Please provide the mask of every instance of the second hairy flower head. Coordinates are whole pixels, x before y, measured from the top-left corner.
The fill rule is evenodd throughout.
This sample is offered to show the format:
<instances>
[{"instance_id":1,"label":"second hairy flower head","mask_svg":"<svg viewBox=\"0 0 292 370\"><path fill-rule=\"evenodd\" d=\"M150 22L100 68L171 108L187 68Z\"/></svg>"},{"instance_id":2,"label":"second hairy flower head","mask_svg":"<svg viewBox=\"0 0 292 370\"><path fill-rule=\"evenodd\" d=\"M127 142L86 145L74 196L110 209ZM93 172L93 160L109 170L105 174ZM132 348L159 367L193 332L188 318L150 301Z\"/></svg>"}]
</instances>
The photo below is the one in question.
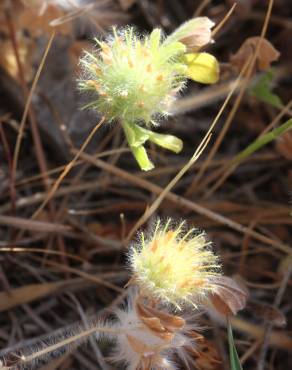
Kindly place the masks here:
<instances>
[{"instance_id":1,"label":"second hairy flower head","mask_svg":"<svg viewBox=\"0 0 292 370\"><path fill-rule=\"evenodd\" d=\"M195 229L186 230L184 222L174 227L169 219L164 226L159 219L155 225L152 235L148 237L141 233L140 245L132 247L130 255L130 262L134 275L134 282L139 286L141 293L150 298L156 299L161 302L174 304L177 308L186 303L195 304L216 288L216 284L212 281L220 274L220 265L217 257L210 248L210 242L207 241L205 234L199 232Z\"/></svg>"}]
</instances>

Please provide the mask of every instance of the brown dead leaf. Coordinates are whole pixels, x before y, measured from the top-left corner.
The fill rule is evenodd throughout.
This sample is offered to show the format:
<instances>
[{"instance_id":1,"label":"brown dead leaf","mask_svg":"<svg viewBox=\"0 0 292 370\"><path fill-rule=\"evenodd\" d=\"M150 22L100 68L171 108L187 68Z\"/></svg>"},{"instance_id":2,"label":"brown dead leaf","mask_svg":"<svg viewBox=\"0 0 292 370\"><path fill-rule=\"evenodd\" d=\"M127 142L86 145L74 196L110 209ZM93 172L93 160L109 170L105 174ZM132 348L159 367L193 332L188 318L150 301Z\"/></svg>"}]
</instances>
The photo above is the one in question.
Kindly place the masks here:
<instances>
[{"instance_id":1,"label":"brown dead leaf","mask_svg":"<svg viewBox=\"0 0 292 370\"><path fill-rule=\"evenodd\" d=\"M253 73L260 71L267 71L271 66L271 62L278 60L280 54L268 40L260 37L251 37L246 39L239 49L235 54L230 57L230 62L236 71L239 72L243 67L249 58L254 54L258 44L260 42L259 52L258 53Z\"/></svg>"},{"instance_id":2,"label":"brown dead leaf","mask_svg":"<svg viewBox=\"0 0 292 370\"><path fill-rule=\"evenodd\" d=\"M210 294L209 299L215 309L220 313L226 315L235 314L246 306L246 302L248 294L247 291L234 280L225 276L217 277L215 281L216 288L214 292Z\"/></svg>"},{"instance_id":3,"label":"brown dead leaf","mask_svg":"<svg viewBox=\"0 0 292 370\"><path fill-rule=\"evenodd\" d=\"M39 7L24 7L23 11L19 13L18 18L16 18L16 24L18 29L27 29L33 37L37 37L46 34L51 35L52 31L55 28L58 34L68 35L72 34L72 23L68 22L65 22L56 27L53 28L50 24L53 21L64 16L65 14L63 10L59 7L51 5L48 5L45 10L45 11L40 13Z\"/></svg>"},{"instance_id":4,"label":"brown dead leaf","mask_svg":"<svg viewBox=\"0 0 292 370\"><path fill-rule=\"evenodd\" d=\"M49 37L52 33L54 28L50 26L50 22L63 15L64 11L59 7L51 5L47 5L44 12L41 11L40 4L45 2L25 0L13 0L10 4L8 9L15 33L15 39L24 77L27 82L30 82L35 72L33 66L36 61L33 59L36 58L38 45L36 39L37 37L45 35ZM18 67L9 29L7 27L7 20L0 9L0 31L2 35L1 42L0 65L7 73L17 81L20 82ZM57 32L64 35L68 35L72 34L72 24L68 22L55 28Z\"/></svg>"},{"instance_id":5,"label":"brown dead leaf","mask_svg":"<svg viewBox=\"0 0 292 370\"><path fill-rule=\"evenodd\" d=\"M260 317L260 318L270 322L275 326L278 327L282 327L286 325L286 319L282 312L276 308L272 306L258 301L252 300L250 300L247 305L247 308L256 316Z\"/></svg>"}]
</instances>

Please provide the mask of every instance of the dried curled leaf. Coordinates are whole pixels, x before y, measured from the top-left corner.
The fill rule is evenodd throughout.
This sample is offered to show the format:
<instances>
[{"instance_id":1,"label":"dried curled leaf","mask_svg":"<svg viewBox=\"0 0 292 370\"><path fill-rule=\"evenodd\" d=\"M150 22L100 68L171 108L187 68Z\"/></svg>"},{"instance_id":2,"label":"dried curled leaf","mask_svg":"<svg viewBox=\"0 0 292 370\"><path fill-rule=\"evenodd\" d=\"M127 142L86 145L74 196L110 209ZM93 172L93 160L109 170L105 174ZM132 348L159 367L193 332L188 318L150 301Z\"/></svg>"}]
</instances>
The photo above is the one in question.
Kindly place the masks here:
<instances>
[{"instance_id":1,"label":"dried curled leaf","mask_svg":"<svg viewBox=\"0 0 292 370\"><path fill-rule=\"evenodd\" d=\"M230 278L225 276L216 277L214 283L216 287L215 291L208 297L214 308L220 313L226 315L235 314L246 306L246 302L248 294L246 290L234 280Z\"/></svg>"},{"instance_id":2,"label":"dried curled leaf","mask_svg":"<svg viewBox=\"0 0 292 370\"><path fill-rule=\"evenodd\" d=\"M38 3L34 4L34 3L29 6L24 7L16 19L16 24L18 29L27 29L33 37L37 37L46 34L50 35L52 33L53 29L50 24L54 20L64 16L66 14L64 9L53 4L46 4L46 7L42 6ZM57 28L57 32L63 35L71 35L73 31L72 25L69 21L61 25Z\"/></svg>"},{"instance_id":3,"label":"dried curled leaf","mask_svg":"<svg viewBox=\"0 0 292 370\"><path fill-rule=\"evenodd\" d=\"M252 300L251 299L248 303L247 308L255 315L267 321L271 322L274 326L278 327L282 327L286 325L286 319L282 312L276 308L272 306L258 301Z\"/></svg>"},{"instance_id":4,"label":"dried curled leaf","mask_svg":"<svg viewBox=\"0 0 292 370\"><path fill-rule=\"evenodd\" d=\"M166 38L165 42L168 43L176 41L181 43L186 46L188 51L196 51L203 46L211 42L211 29L215 24L209 18L205 17L197 17L189 20L184 23L179 27L171 34Z\"/></svg>"},{"instance_id":5,"label":"dried curled leaf","mask_svg":"<svg viewBox=\"0 0 292 370\"><path fill-rule=\"evenodd\" d=\"M209 18L205 17L199 17L189 22L193 23L192 27L186 30L186 34L181 37L178 41L182 43L187 47L187 51L192 52L198 51L198 50L212 41L212 35L211 30L214 24Z\"/></svg>"},{"instance_id":6,"label":"dried curled leaf","mask_svg":"<svg viewBox=\"0 0 292 370\"><path fill-rule=\"evenodd\" d=\"M254 72L261 71L267 71L271 67L271 63L279 59L280 54L268 40L260 37L251 37L246 39L239 49L235 54L230 57L230 62L234 68L239 72L243 67L247 61L255 52L257 48L258 43L260 42L259 51L257 56L255 65Z\"/></svg>"}]
</instances>

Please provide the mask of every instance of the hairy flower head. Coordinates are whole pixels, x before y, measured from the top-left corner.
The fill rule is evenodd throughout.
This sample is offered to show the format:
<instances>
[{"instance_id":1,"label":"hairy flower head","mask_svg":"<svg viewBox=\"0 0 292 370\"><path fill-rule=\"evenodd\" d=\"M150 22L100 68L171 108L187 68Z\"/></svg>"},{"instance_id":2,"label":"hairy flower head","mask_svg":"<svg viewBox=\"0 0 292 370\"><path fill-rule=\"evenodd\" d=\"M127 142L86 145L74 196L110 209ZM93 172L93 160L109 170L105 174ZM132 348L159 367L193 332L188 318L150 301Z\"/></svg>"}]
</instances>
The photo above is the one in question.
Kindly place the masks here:
<instances>
[{"instance_id":1,"label":"hairy flower head","mask_svg":"<svg viewBox=\"0 0 292 370\"><path fill-rule=\"evenodd\" d=\"M83 78L78 82L81 90L92 92L92 101L85 107L90 107L102 114L108 122L118 121L122 126L132 153L143 170L150 170L154 166L148 158L144 145L147 140L176 153L181 151L183 144L180 139L172 135L156 133L148 128L158 123L160 118L170 114L172 104L176 96L185 86L187 79L191 79L203 83L215 83L218 79L219 74L218 61L208 53L198 53L199 48L211 40L211 28L215 24L206 18L202 17L189 20L167 37L163 37L161 29L154 29L150 35L138 35L132 26L121 30L113 29L113 34L104 41L95 39L98 48L91 53L87 52L80 62L83 68Z\"/></svg>"},{"instance_id":2,"label":"hairy flower head","mask_svg":"<svg viewBox=\"0 0 292 370\"><path fill-rule=\"evenodd\" d=\"M171 219L164 226L159 219L156 223L153 234L148 238L141 232L141 243L138 247L133 245L130 255L130 263L134 273L134 280L140 288L142 294L159 300L163 302L169 302L179 308L181 304L188 303L194 304L206 295L214 290L216 286L213 279L220 274L220 266L216 255L212 251L204 233L200 233L195 229L186 230L184 221L176 227L172 226Z\"/></svg>"},{"instance_id":3,"label":"hairy flower head","mask_svg":"<svg viewBox=\"0 0 292 370\"><path fill-rule=\"evenodd\" d=\"M90 88L98 94L98 99L91 103L92 107L104 114L108 121L118 120L130 123L138 122L149 124L158 116L167 114L169 104L173 100L175 93L183 87L186 77L178 74L176 60L178 56L185 52L186 48L183 44L175 41L165 46L161 41L161 31L157 29L152 32L150 36L139 37L131 26L122 31L118 32L114 29L114 34L107 41L101 42L96 39L99 50L96 54L87 54L81 61L88 78L81 83L81 87L86 89Z\"/></svg>"}]
</instances>

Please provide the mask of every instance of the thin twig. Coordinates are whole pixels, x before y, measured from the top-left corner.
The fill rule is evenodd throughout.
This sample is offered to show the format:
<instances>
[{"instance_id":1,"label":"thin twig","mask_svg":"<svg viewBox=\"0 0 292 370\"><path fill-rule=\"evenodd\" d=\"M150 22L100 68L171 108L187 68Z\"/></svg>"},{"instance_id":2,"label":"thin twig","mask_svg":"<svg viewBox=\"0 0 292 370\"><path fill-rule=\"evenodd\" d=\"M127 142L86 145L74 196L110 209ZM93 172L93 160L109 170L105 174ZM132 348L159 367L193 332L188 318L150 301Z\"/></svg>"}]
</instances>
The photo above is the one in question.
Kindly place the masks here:
<instances>
[{"instance_id":1,"label":"thin twig","mask_svg":"<svg viewBox=\"0 0 292 370\"><path fill-rule=\"evenodd\" d=\"M208 218L215 221L215 222L226 226L243 234L247 234L256 239L266 244L271 245L285 253L291 255L292 251L291 247L248 228L230 219L212 211L200 205L174 193L170 192L166 194L165 198L173 202L181 207L184 207ZM111 165L99 159L97 159L83 152L80 156L94 165L130 182L155 194L160 194L164 189L146 180L131 174L126 171Z\"/></svg>"},{"instance_id":2,"label":"thin twig","mask_svg":"<svg viewBox=\"0 0 292 370\"><path fill-rule=\"evenodd\" d=\"M45 206L54 195L60 185L62 181L65 177L70 171L73 167L76 162L79 158L81 154L84 150L96 132L100 127L103 123L105 118L102 118L98 124L96 124L84 142L81 147L76 153L73 159L66 166L63 171L55 182L48 194L46 198L36 211L34 213L31 218L34 219L37 217Z\"/></svg>"},{"instance_id":3,"label":"thin twig","mask_svg":"<svg viewBox=\"0 0 292 370\"><path fill-rule=\"evenodd\" d=\"M15 147L13 158L12 174L15 179L18 159L21 145L21 142L23 135L25 124L29 110L31 101L37 85L40 75L42 71L48 54L54 38L55 36L55 32L53 31L48 43L37 71L34 79L28 96L27 99L24 111L20 124L19 130L16 142Z\"/></svg>"},{"instance_id":4,"label":"thin twig","mask_svg":"<svg viewBox=\"0 0 292 370\"><path fill-rule=\"evenodd\" d=\"M235 83L229 93L214 119L212 123L195 152L189 161L181 169L178 173L169 183L150 207L146 209L144 213L134 226L130 232L127 238L127 242L129 242L131 238L138 228L144 224L152 215L159 206L164 198L182 177L192 166L197 160L201 155L210 140L212 132L219 120L226 107L237 87L241 78L241 74L235 82Z\"/></svg>"},{"instance_id":5,"label":"thin twig","mask_svg":"<svg viewBox=\"0 0 292 370\"><path fill-rule=\"evenodd\" d=\"M273 4L273 0L270 0L269 3L264 23L262 29L260 37L256 45L255 52L248 59L243 67L244 73L246 72L242 85L230 112L218 137L213 146L204 164L186 193L186 196L188 196L193 192L197 185L199 181L202 177L205 171L209 166L212 159L217 152L220 145L233 120L238 109L247 87L255 64L258 56L263 39L266 33L269 21L271 14Z\"/></svg>"}]
</instances>

